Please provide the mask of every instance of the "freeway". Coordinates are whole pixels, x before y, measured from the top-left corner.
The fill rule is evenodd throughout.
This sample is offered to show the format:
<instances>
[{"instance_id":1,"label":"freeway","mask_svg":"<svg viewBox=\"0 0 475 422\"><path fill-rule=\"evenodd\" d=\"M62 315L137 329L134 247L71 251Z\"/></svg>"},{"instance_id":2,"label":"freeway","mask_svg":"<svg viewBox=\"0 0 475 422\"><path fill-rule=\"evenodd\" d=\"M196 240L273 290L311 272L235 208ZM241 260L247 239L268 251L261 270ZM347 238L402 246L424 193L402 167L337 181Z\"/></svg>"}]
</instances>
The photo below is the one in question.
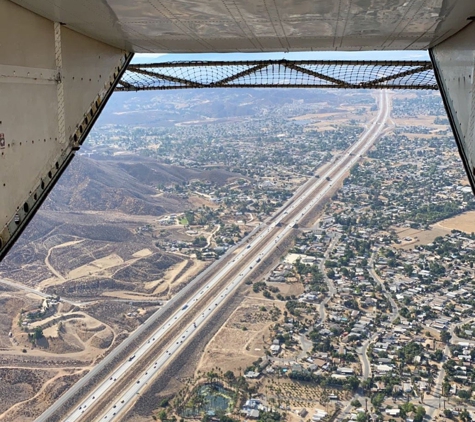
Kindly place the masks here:
<instances>
[{"instance_id":1,"label":"freeway","mask_svg":"<svg viewBox=\"0 0 475 422\"><path fill-rule=\"evenodd\" d=\"M125 391L117 392L113 401L101 416L100 420L116 420L132 405L136 397L198 331L226 301L231 294L253 270L259 262L272 254L275 249L302 219L333 189L333 185L338 182L371 146L381 133L385 122L389 115L389 108L387 94L380 94L380 106L377 116L359 140L349 148L336 163L319 178L306 184L306 190L299 190L298 195L291 198L273 219L258 226L254 231L255 237L234 256L227 254L227 263L208 280L205 286L189 297L185 304L172 315L166 322L156 329L152 333L135 351L104 380L67 416L66 421L88 420L92 408L104 397L111 394L120 379L127 377L128 386ZM165 351L158 355L153 364L139 374L134 371L140 361L160 344L166 334L173 334L179 331L178 335L174 336L174 340L168 343ZM181 321L193 315L193 321L182 330L179 330ZM207 293L221 288L210 301ZM38 420L46 420L44 413ZM206 301L206 308L202 307ZM238 275L234 275L237 269ZM326 180L331 177L331 181Z\"/></svg>"}]
</instances>

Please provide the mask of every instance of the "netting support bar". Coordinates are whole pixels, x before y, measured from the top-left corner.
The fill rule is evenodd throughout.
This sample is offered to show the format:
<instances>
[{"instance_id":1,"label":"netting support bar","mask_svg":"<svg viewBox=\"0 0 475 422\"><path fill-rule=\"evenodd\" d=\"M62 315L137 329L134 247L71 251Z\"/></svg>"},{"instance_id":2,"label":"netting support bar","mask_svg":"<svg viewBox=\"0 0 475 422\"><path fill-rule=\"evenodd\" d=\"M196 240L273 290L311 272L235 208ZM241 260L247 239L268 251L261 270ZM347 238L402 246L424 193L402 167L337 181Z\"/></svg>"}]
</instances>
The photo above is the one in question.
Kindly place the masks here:
<instances>
[{"instance_id":1,"label":"netting support bar","mask_svg":"<svg viewBox=\"0 0 475 422\"><path fill-rule=\"evenodd\" d=\"M204 88L203 84L202 84L185 79L174 76L164 74L156 72L145 70L137 66L132 66L127 70L135 73L147 76L158 79L158 80L162 79L166 81L184 85L184 87L191 88Z\"/></svg>"},{"instance_id":2,"label":"netting support bar","mask_svg":"<svg viewBox=\"0 0 475 422\"><path fill-rule=\"evenodd\" d=\"M261 64L256 66L255 66L247 70L245 70L236 74L220 80L214 83L210 83L211 87L226 87L231 82L245 76L248 76L268 66L269 65Z\"/></svg>"},{"instance_id":3,"label":"netting support bar","mask_svg":"<svg viewBox=\"0 0 475 422\"><path fill-rule=\"evenodd\" d=\"M366 87L370 88L375 87L379 87L384 88L384 83L400 78L417 74L428 70L432 70L432 64L430 63L425 64L425 65L389 76L380 78L369 83L363 84L359 87Z\"/></svg>"},{"instance_id":4,"label":"netting support bar","mask_svg":"<svg viewBox=\"0 0 475 422\"><path fill-rule=\"evenodd\" d=\"M290 63L285 63L284 66L288 68L314 77L318 79L321 79L336 85L336 87L341 88L353 88L353 85L336 78L331 77L319 72L313 71L302 67L296 64Z\"/></svg>"},{"instance_id":5,"label":"netting support bar","mask_svg":"<svg viewBox=\"0 0 475 422\"><path fill-rule=\"evenodd\" d=\"M274 88L332 88L355 89L402 89L437 90L438 86L433 72L432 63L428 61L355 61L348 60L332 61L302 60L298 61L284 60L267 60L265 61L218 61L172 62L130 65L118 86L116 91L163 90L201 88Z\"/></svg>"}]
</instances>

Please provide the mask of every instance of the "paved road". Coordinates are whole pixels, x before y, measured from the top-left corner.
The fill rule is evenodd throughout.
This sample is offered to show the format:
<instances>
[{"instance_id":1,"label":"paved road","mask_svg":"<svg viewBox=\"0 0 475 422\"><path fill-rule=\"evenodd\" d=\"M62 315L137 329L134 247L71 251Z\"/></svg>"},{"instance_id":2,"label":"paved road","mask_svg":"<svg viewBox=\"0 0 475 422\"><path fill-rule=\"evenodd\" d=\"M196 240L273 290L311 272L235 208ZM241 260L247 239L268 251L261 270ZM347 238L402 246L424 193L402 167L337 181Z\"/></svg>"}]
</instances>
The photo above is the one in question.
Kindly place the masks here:
<instances>
[{"instance_id":1,"label":"paved road","mask_svg":"<svg viewBox=\"0 0 475 422\"><path fill-rule=\"evenodd\" d=\"M388 300L391 306L390 322L392 322L397 318L398 314L398 308L397 304L393 299L390 294L385 287L383 281L376 273L373 268L375 252L371 257L368 263L369 267L369 272L373 279L381 285L384 294ZM368 379L371 375L371 366L367 354L367 350L370 344L378 338L378 333L375 333L367 340L363 343L361 348L357 350L360 359L362 364L362 374L363 380Z\"/></svg>"},{"instance_id":2,"label":"paved road","mask_svg":"<svg viewBox=\"0 0 475 422\"><path fill-rule=\"evenodd\" d=\"M387 291L386 286L385 288L384 282L374 270L374 259L377 252L374 252L370 258L369 263L369 272L371 276L374 280L380 284L382 290L389 302L391 307L390 321L391 323L397 318L399 311L398 305L397 304L392 297L391 293Z\"/></svg>"},{"instance_id":3,"label":"paved road","mask_svg":"<svg viewBox=\"0 0 475 422\"><path fill-rule=\"evenodd\" d=\"M458 344L463 344L465 343L471 345L475 345L475 341L462 338L461 338L457 336L456 335L454 331L457 326L461 326L474 320L474 317L470 317L456 324L452 324L449 330L449 332L451 335L450 343L455 345Z\"/></svg>"},{"instance_id":4,"label":"paved road","mask_svg":"<svg viewBox=\"0 0 475 422\"><path fill-rule=\"evenodd\" d=\"M329 255L340 238L340 234L335 234L335 237L331 240L329 245L327 249L324 254L324 258L320 261L319 268L323 275L327 285L328 289L328 294L326 298L319 304L319 313L321 322L325 322L327 318L326 310L325 305L330 301L337 291L334 283L326 274L324 266L324 262L329 258Z\"/></svg>"},{"instance_id":5,"label":"paved road","mask_svg":"<svg viewBox=\"0 0 475 422\"><path fill-rule=\"evenodd\" d=\"M31 293L44 298L47 298L52 296L51 294L47 294L43 292L20 283L15 282L3 279L0 279L0 284L10 287L16 290L21 290L26 292ZM74 306L79 306L85 304L80 302L75 302L61 297L61 301L64 302L68 303Z\"/></svg>"},{"instance_id":6,"label":"paved road","mask_svg":"<svg viewBox=\"0 0 475 422\"><path fill-rule=\"evenodd\" d=\"M305 334L300 334L299 336L299 340L301 344L302 350L298 355L298 358L301 359L308 357L309 352L311 352L313 348L313 342L307 338Z\"/></svg>"},{"instance_id":7,"label":"paved road","mask_svg":"<svg viewBox=\"0 0 475 422\"><path fill-rule=\"evenodd\" d=\"M371 365L368 358L367 354L367 350L370 344L378 337L378 333L375 333L368 339L364 342L363 343L361 348L357 349L357 352L361 361L362 365L362 376L363 380L364 380L368 379L371 375Z\"/></svg>"},{"instance_id":8,"label":"paved road","mask_svg":"<svg viewBox=\"0 0 475 422\"><path fill-rule=\"evenodd\" d=\"M440 370L433 389L431 395L427 394L422 403L429 409L426 409L428 417L432 419L436 411L440 408L442 403L444 399L442 396L442 386L445 376L445 371L442 366L446 361L449 351L449 347L445 345L444 352L443 350L444 355L443 359L440 365Z\"/></svg>"}]
</instances>

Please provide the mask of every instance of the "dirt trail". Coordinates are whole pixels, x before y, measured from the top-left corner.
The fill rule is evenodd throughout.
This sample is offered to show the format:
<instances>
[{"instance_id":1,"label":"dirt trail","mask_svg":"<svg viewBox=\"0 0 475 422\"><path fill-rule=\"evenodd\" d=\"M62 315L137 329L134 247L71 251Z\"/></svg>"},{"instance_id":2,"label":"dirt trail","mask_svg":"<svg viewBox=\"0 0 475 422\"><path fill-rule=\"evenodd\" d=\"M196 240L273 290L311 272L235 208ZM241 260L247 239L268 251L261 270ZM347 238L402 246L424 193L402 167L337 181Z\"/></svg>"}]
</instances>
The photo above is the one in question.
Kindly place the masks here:
<instances>
[{"instance_id":1,"label":"dirt trail","mask_svg":"<svg viewBox=\"0 0 475 422\"><path fill-rule=\"evenodd\" d=\"M208 235L207 240L207 244L203 249L209 248L211 245L212 239L214 235L215 234L220 230L221 226L221 225L218 224L214 230Z\"/></svg>"},{"instance_id":2,"label":"dirt trail","mask_svg":"<svg viewBox=\"0 0 475 422\"><path fill-rule=\"evenodd\" d=\"M85 240L84 239L78 240L68 242L58 245L51 247L48 251L48 253L45 259L45 264L50 271L52 273L59 279L62 281L65 281L65 279L51 264L49 260L51 254L54 249L57 249L66 247L80 243L81 243Z\"/></svg>"},{"instance_id":3,"label":"dirt trail","mask_svg":"<svg viewBox=\"0 0 475 422\"><path fill-rule=\"evenodd\" d=\"M25 400L18 402L13 405L6 411L0 414L0 420L1 420L10 413L19 407L23 406L39 397L50 385L54 383L59 379L65 376L71 375L73 373L68 373L68 368L64 368L58 372L58 374L53 377L49 380L45 382L37 392L36 394L29 398ZM87 371L91 369L90 367L86 368L82 368L76 372L82 372ZM38 370L38 367L33 369Z\"/></svg>"}]
</instances>

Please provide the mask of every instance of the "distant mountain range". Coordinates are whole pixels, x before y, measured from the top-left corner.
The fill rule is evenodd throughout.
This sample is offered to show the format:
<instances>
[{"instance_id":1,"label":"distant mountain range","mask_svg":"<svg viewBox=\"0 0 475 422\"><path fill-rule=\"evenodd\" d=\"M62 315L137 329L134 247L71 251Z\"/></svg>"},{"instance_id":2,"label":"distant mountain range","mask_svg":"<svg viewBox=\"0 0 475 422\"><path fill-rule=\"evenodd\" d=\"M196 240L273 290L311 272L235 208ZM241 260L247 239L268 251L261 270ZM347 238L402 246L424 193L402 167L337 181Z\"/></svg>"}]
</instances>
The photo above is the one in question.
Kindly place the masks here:
<instances>
[{"instance_id":1,"label":"distant mountain range","mask_svg":"<svg viewBox=\"0 0 475 422\"><path fill-rule=\"evenodd\" d=\"M97 124L98 129L101 125L110 124L141 126L169 126L186 121L213 118L240 118L248 116L258 117L265 115L266 111L297 101L302 101L306 103L324 103L331 106L338 106L344 99L344 93L325 90L264 88L260 89L243 88L236 89L196 89L172 91L158 91L120 92L113 95L103 112Z\"/></svg>"}]
</instances>

